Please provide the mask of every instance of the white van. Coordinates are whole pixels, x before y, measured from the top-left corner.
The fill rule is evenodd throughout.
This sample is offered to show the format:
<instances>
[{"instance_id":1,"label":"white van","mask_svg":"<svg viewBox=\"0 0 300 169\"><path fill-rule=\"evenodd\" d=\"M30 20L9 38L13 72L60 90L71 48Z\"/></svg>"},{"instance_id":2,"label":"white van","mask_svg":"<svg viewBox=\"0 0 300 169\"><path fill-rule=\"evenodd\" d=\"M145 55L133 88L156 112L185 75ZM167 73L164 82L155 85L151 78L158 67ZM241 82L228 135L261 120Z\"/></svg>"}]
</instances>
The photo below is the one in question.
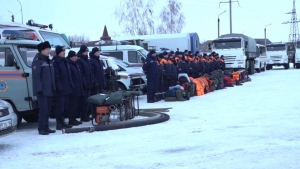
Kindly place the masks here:
<instances>
[{"instance_id":1,"label":"white van","mask_svg":"<svg viewBox=\"0 0 300 169\"><path fill-rule=\"evenodd\" d=\"M109 57L101 55L100 60L104 61L104 69L106 69L108 65L109 66L118 71L118 76L119 74L121 78L122 79L118 80L118 84L119 90L145 90L147 82L146 76L143 72L142 68L136 67L134 67L122 60L118 59L114 57ZM71 48L76 52L78 52L80 48ZM89 51L91 51L93 47L88 47Z\"/></svg>"},{"instance_id":2,"label":"white van","mask_svg":"<svg viewBox=\"0 0 300 169\"><path fill-rule=\"evenodd\" d=\"M133 66L136 67L142 67L143 63L142 58L146 59L149 52L147 51L143 48L139 46L131 45L116 45L112 46L101 46L101 50L101 52L105 53L109 53L109 56L111 56L129 63ZM100 48L99 46L96 47L98 47ZM93 48L92 46L91 48ZM89 48L90 50L90 47Z\"/></svg>"}]
</instances>

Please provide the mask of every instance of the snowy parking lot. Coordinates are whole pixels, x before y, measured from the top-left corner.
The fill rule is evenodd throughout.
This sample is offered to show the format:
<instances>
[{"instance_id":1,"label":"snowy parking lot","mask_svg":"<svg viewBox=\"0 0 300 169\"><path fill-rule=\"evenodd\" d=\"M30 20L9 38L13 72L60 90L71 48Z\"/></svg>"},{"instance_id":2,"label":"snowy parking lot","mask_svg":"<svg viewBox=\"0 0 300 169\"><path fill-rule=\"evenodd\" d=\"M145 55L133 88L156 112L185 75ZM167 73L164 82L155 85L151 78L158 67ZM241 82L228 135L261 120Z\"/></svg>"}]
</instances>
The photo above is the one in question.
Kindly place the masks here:
<instances>
[{"instance_id":1,"label":"snowy parking lot","mask_svg":"<svg viewBox=\"0 0 300 169\"><path fill-rule=\"evenodd\" d=\"M168 113L171 117L169 121L159 124L133 128L101 132L68 134L64 134L60 131L48 136L38 135L37 124L31 124L23 122L17 132L6 137L0 138L0 169L24 168L37 169L45 168L62 169L76 168L100 169L146 169L151 168L155 169L162 168L221 169L281 169L285 168L300 169L300 100L298 96L300 92L300 70L292 69L275 68L275 69L250 76L252 81L239 86L216 91L202 96L192 98L186 102L160 102L152 104L147 104L145 95L140 98L141 108L150 108L173 107ZM55 122L51 119L50 127L55 129ZM85 126L91 124L86 122Z\"/></svg>"}]
</instances>

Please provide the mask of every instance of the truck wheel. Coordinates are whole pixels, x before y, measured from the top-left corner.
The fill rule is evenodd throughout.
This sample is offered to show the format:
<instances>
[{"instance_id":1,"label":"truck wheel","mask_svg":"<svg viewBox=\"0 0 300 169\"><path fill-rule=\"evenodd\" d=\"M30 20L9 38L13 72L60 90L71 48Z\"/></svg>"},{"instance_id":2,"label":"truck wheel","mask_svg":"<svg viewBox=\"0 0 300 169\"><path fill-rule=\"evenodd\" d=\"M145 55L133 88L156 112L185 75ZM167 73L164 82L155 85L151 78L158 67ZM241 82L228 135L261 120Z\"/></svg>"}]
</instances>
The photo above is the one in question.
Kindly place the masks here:
<instances>
[{"instance_id":1,"label":"truck wheel","mask_svg":"<svg viewBox=\"0 0 300 169\"><path fill-rule=\"evenodd\" d=\"M256 69L257 73L260 73L261 71L261 61L258 69Z\"/></svg>"},{"instance_id":2,"label":"truck wheel","mask_svg":"<svg viewBox=\"0 0 300 169\"><path fill-rule=\"evenodd\" d=\"M125 86L122 84L118 84L118 90L121 91L126 91L127 90Z\"/></svg>"},{"instance_id":3,"label":"truck wheel","mask_svg":"<svg viewBox=\"0 0 300 169\"><path fill-rule=\"evenodd\" d=\"M266 68L266 64L264 62L264 66L261 71L265 72Z\"/></svg>"},{"instance_id":4,"label":"truck wheel","mask_svg":"<svg viewBox=\"0 0 300 169\"><path fill-rule=\"evenodd\" d=\"M37 110L33 110L32 114L26 115L24 115L22 116L25 121L29 123L33 123L38 122L38 117L39 109L35 109Z\"/></svg>"},{"instance_id":5,"label":"truck wheel","mask_svg":"<svg viewBox=\"0 0 300 169\"><path fill-rule=\"evenodd\" d=\"M289 68L289 63L285 65L284 66L285 69L289 69L290 67Z\"/></svg>"}]
</instances>

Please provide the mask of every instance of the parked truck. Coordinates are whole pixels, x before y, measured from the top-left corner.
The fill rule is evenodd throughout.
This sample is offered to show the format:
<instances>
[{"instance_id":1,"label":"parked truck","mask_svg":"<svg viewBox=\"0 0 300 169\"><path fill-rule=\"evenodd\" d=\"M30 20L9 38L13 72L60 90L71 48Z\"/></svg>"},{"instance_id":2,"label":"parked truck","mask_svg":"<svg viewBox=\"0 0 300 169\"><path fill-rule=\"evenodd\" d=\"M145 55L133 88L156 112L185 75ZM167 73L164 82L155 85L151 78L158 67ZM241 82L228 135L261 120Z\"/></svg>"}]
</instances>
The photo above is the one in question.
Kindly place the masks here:
<instances>
[{"instance_id":1,"label":"parked truck","mask_svg":"<svg viewBox=\"0 0 300 169\"><path fill-rule=\"evenodd\" d=\"M199 37L197 33L179 33L175 34L166 34L148 35L136 36L122 37L114 38L114 40L121 41L126 41L139 40L143 40L143 47L145 48L146 46L151 47L155 47L158 53L163 51L161 50L167 48L170 50L177 51L177 49L181 51L188 50L193 52L194 54L196 51L200 51L200 46Z\"/></svg>"},{"instance_id":2,"label":"parked truck","mask_svg":"<svg viewBox=\"0 0 300 169\"><path fill-rule=\"evenodd\" d=\"M289 59L287 51L287 45L286 43L278 42L276 44L276 42L267 45L267 55L268 61L267 68L265 69L269 70L273 68L273 66L284 66L285 69L290 69L289 62L290 64Z\"/></svg>"},{"instance_id":3,"label":"parked truck","mask_svg":"<svg viewBox=\"0 0 300 169\"><path fill-rule=\"evenodd\" d=\"M255 68L256 72L261 73L259 72L264 71L266 70L267 62L268 64L268 59L266 53L266 47L264 45L256 44L256 48L258 57L255 60Z\"/></svg>"},{"instance_id":4,"label":"parked truck","mask_svg":"<svg viewBox=\"0 0 300 169\"><path fill-rule=\"evenodd\" d=\"M246 69L248 72L248 74L254 74L255 72L255 59L258 57L256 49L256 41L250 37L247 36L242 34L226 34L221 36L217 39L212 41L212 51L224 56L226 69L232 69L236 70L241 69Z\"/></svg>"}]
</instances>

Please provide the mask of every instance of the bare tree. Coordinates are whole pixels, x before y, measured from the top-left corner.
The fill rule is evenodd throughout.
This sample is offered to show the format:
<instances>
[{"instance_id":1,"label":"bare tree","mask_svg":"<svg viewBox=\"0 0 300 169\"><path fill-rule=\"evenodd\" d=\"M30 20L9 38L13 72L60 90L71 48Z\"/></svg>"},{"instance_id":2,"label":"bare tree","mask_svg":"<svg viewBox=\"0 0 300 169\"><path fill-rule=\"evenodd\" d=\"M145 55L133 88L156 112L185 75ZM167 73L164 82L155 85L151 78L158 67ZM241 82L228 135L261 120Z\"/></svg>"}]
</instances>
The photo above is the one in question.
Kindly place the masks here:
<instances>
[{"instance_id":1,"label":"bare tree","mask_svg":"<svg viewBox=\"0 0 300 169\"><path fill-rule=\"evenodd\" d=\"M125 30L123 32L124 34L137 35L142 35L153 34L155 33L153 13L153 7L155 3L156 0L123 0L121 1L120 2L119 7L115 9L115 14L114 12L115 18L119 20L118 21L119 24L124 26Z\"/></svg>"},{"instance_id":2,"label":"bare tree","mask_svg":"<svg viewBox=\"0 0 300 169\"><path fill-rule=\"evenodd\" d=\"M78 35L74 34L76 35L71 35L70 37L70 35L67 37L69 41L71 41L73 44L73 46L78 46L83 45L89 42L90 41L89 37L85 36L84 34L80 35Z\"/></svg>"},{"instance_id":3,"label":"bare tree","mask_svg":"<svg viewBox=\"0 0 300 169\"><path fill-rule=\"evenodd\" d=\"M185 25L185 17L183 13L181 11L182 6L181 2L180 2L176 0L169 0L166 8L163 8L160 14L161 22L159 26L158 26L156 30L158 34L176 33L180 33Z\"/></svg>"}]
</instances>

